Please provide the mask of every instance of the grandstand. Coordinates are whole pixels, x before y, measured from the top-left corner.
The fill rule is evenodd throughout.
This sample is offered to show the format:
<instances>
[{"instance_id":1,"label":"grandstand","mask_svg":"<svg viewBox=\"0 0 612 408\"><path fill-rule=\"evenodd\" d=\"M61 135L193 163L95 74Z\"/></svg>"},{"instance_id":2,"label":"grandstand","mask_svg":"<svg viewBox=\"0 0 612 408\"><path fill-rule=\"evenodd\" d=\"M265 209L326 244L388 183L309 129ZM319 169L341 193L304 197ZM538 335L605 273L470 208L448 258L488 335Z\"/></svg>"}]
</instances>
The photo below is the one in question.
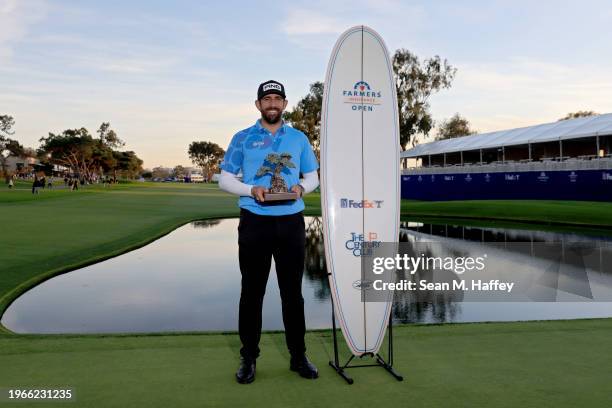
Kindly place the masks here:
<instances>
[{"instance_id":1,"label":"grandstand","mask_svg":"<svg viewBox=\"0 0 612 408\"><path fill-rule=\"evenodd\" d=\"M402 198L432 200L481 199L558 199L612 201L612 113L532 126L473 135L422 144L402 153L401 158L405 168L402 172ZM407 159L416 159L417 167L407 167Z\"/></svg>"}]
</instances>

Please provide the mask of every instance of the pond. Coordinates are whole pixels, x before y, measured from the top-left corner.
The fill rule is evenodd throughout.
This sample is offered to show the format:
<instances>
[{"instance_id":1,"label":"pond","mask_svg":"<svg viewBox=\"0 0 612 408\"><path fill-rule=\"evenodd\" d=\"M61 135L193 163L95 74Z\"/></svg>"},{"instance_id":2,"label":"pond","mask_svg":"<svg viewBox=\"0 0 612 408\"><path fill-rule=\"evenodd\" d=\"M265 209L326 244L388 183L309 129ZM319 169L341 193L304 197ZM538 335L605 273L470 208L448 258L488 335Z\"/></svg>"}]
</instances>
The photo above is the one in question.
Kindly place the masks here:
<instances>
[{"instance_id":1,"label":"pond","mask_svg":"<svg viewBox=\"0 0 612 408\"><path fill-rule=\"evenodd\" d=\"M12 303L2 317L2 325L17 333L83 333L193 331L237 331L237 317L240 288L240 275L238 263L237 219L223 219L192 222L143 247L105 261L54 277L29 290ZM393 311L394 322L457 322L556 319L612 316L612 302L454 302L447 299L432 299L416 303L396 302ZM598 250L608 269L599 273L611 278L612 238L511 229L463 227L402 222L400 240L405 241L411 237L459 240L470 245L480 245L481 241L532 241L572 242L578 239ZM303 289L307 328L312 329L331 327L331 302L324 257L321 218L306 216L307 246ZM273 264L263 308L263 329L283 329L280 297Z\"/></svg>"}]
</instances>

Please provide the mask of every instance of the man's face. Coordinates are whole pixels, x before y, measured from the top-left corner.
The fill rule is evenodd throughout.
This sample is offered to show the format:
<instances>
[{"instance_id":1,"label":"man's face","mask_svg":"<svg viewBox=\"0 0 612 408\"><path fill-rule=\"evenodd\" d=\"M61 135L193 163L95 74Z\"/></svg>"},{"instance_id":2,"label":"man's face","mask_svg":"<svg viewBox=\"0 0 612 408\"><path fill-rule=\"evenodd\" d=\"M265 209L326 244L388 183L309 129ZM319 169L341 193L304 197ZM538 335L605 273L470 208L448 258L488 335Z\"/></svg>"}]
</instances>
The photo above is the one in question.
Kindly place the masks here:
<instances>
[{"instance_id":1,"label":"man's face","mask_svg":"<svg viewBox=\"0 0 612 408\"><path fill-rule=\"evenodd\" d=\"M255 102L257 108L261 113L262 119L266 122L270 124L276 124L281 120L282 114L287 105L288 101L281 96L276 94L269 94L260 99Z\"/></svg>"}]
</instances>

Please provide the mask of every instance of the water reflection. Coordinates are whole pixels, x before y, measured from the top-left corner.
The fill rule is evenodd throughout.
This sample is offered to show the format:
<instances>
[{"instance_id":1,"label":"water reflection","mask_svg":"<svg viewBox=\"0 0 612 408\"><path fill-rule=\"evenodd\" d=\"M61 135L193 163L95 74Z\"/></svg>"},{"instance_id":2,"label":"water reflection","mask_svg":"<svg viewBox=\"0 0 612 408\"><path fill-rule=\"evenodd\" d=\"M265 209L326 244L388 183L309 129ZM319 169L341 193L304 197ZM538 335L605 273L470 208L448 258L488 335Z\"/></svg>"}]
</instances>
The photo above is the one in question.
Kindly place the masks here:
<instances>
[{"instance_id":1,"label":"water reflection","mask_svg":"<svg viewBox=\"0 0 612 408\"><path fill-rule=\"evenodd\" d=\"M158 331L215 330L236 330L240 280L237 252L237 219L197 221L186 225L146 246L112 259L53 278L32 289L16 300L2 317L2 323L13 331L25 333L153 332ZM415 299L397 291L392 314L395 322L438 322L545 319L612 316L612 303L457 303L463 299L463 293L448 293L444 296L421 294ZM470 243L519 241L523 242L556 241L566 243L579 241L592 248L604 248L601 261L610 264L610 240L606 238L536 231L435 225L407 222L401 224L400 241L453 240L469 247ZM306 255L303 285L307 328L330 328L331 303L325 261L321 218L306 217ZM270 275L263 310L263 329L282 329L280 298L274 269ZM446 250L459 257L469 251L457 245L448 245ZM512 257L509 247L506 256Z\"/></svg>"},{"instance_id":2,"label":"water reflection","mask_svg":"<svg viewBox=\"0 0 612 408\"><path fill-rule=\"evenodd\" d=\"M394 302L392 313L394 320L400 323L421 322L435 322L437 323L455 321L460 314L461 309L462 293L450 292L438 292L428 291L408 292L396 291L394 294ZM419 279L423 279L430 282L434 281L431 271L426 271L418 276ZM435 255L430 248L426 248L420 251L425 257L434 257ZM455 250L451 250L453 257L464 256L468 255ZM399 279L409 279L412 277L405 272L401 272ZM402 242L410 242L406 237L402 237ZM401 235L406 233L402 230ZM411 252L416 252L413 248Z\"/></svg>"},{"instance_id":3,"label":"water reflection","mask_svg":"<svg viewBox=\"0 0 612 408\"><path fill-rule=\"evenodd\" d=\"M205 220L197 220L192 222L191 224L193 228L209 228L214 227L220 224L222 220L220 219L209 219Z\"/></svg>"},{"instance_id":4,"label":"water reflection","mask_svg":"<svg viewBox=\"0 0 612 408\"><path fill-rule=\"evenodd\" d=\"M489 321L572 318L583 317L612 317L612 305L609 301L612 278L612 238L604 236L498 228L484 228L455 225L442 225L412 222L401 222L399 240L404 245L418 247L425 257L445 256L458 257L467 257L476 253L501 251L494 260L502 265L498 269L516 279L518 275L523 275L523 280L540 277L535 282L546 290L531 293L527 298L534 302L505 302L485 303L466 301L465 295L471 295L464 291L445 291L395 292L393 315L396 321L407 322ZM558 301L582 301L592 297L591 285L605 302L577 303L561 303ZM434 280L426 271L418 279ZM411 279L404 275L401 279Z\"/></svg>"},{"instance_id":5,"label":"water reflection","mask_svg":"<svg viewBox=\"0 0 612 408\"><path fill-rule=\"evenodd\" d=\"M306 221L306 240L305 263L305 271L304 275L314 290L314 295L316 299L322 302L327 302L330 298L331 294L327 276L324 248L322 219L319 217L312 217Z\"/></svg>"}]
</instances>

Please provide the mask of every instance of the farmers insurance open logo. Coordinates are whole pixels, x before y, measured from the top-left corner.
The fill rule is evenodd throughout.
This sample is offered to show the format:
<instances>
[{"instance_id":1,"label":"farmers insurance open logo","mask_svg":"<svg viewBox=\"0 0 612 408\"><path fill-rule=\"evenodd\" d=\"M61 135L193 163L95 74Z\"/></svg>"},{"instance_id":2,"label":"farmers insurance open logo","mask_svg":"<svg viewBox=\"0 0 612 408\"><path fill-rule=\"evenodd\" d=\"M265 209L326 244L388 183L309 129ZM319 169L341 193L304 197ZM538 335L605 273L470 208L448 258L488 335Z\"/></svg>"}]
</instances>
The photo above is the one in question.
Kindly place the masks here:
<instances>
[{"instance_id":1,"label":"farmers insurance open logo","mask_svg":"<svg viewBox=\"0 0 612 408\"><path fill-rule=\"evenodd\" d=\"M358 81L354 86L352 90L343 90L344 102L352 105L352 111L373 111L375 105L381 105L381 91L372 90L369 84L363 81Z\"/></svg>"}]
</instances>

